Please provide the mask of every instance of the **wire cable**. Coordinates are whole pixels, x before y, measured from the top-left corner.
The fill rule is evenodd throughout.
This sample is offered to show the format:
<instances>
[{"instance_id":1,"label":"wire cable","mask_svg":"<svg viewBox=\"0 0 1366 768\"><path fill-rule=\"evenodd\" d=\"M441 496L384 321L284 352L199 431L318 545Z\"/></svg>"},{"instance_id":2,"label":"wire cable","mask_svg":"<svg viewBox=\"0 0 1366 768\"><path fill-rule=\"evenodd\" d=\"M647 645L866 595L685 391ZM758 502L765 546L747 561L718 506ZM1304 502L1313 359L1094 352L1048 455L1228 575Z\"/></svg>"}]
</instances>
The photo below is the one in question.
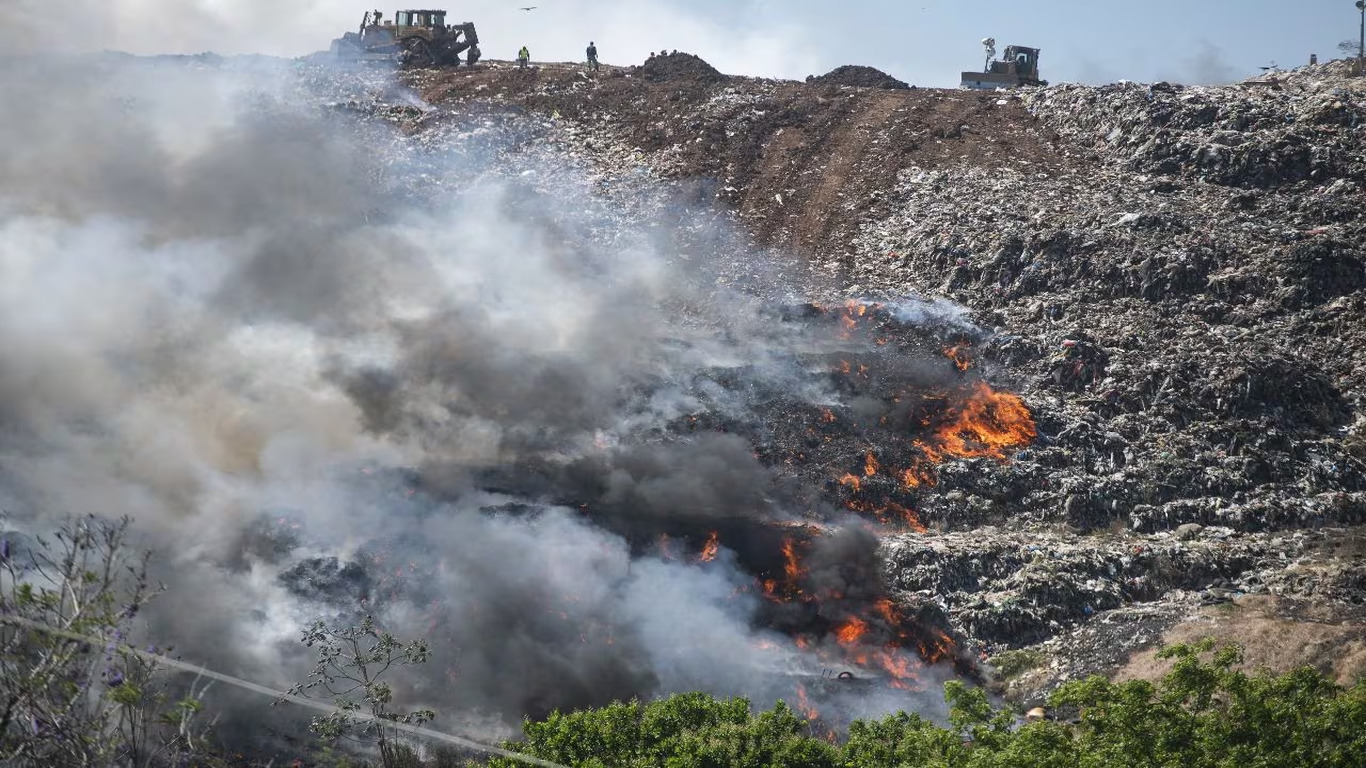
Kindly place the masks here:
<instances>
[{"instance_id":1,"label":"wire cable","mask_svg":"<svg viewBox=\"0 0 1366 768\"><path fill-rule=\"evenodd\" d=\"M378 721L383 719L370 714L361 712L344 712L334 705L280 691L243 679L210 670L206 668L139 649L127 644L118 644L122 650L147 660L223 682L230 685L309 708L329 713L342 713L351 718L363 721ZM561 764L522 754L462 737L408 724L383 720L384 725L415 736L459 746L545 768L569 768ZM97 645L105 645L105 640L48 626L28 619L0 616L0 622L23 627L48 634Z\"/></svg>"}]
</instances>

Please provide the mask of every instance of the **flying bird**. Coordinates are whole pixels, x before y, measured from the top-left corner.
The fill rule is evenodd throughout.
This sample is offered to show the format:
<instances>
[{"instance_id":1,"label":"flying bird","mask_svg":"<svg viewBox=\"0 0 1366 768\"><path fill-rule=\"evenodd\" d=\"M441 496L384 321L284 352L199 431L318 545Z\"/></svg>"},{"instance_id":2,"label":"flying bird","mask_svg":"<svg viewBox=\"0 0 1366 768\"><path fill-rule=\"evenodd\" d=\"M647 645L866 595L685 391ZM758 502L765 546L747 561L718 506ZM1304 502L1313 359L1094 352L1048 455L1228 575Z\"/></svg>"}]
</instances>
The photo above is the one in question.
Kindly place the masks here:
<instances>
[{"instance_id":1,"label":"flying bird","mask_svg":"<svg viewBox=\"0 0 1366 768\"><path fill-rule=\"evenodd\" d=\"M538 6L533 6L529 7L521 7L520 10L527 11L535 10Z\"/></svg>"}]
</instances>

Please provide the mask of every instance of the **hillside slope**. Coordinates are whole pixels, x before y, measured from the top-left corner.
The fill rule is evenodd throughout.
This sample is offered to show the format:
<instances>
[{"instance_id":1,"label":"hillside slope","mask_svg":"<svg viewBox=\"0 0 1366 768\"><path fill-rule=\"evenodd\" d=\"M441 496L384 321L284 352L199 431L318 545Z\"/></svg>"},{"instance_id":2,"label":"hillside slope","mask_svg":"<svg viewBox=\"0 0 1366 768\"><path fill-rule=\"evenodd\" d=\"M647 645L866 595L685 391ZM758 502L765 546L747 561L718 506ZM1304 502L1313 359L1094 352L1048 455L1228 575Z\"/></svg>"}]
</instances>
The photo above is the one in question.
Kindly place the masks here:
<instances>
[{"instance_id":1,"label":"hillside slope","mask_svg":"<svg viewBox=\"0 0 1366 768\"><path fill-rule=\"evenodd\" d=\"M947 461L915 484L886 473L854 486L835 484L840 460L825 460L833 496L852 506L889 493L911 505L929 533L884 540L884 576L907 604L939 607L962 644L985 658L1027 647L1049 653L1010 657L1016 692L1024 699L1073 674L1117 668L1168 632L1195 625L1257 642L1247 622L1291 622L1299 649L1278 654L1279 664L1313 662L1347 679L1361 672L1366 571L1360 560L1366 511L1366 223L1361 214L1366 173L1366 90L1335 63L1217 89L1158 85L1066 86L1008 94L882 89L716 76L681 59L588 75L571 66L408 72L403 77L427 105L387 112L418 143L492 119L530 145L552 144L591 166L599 184L587 194L619 198L628 210L631 190L663 184L677 207L714 211L756 243L787 259L817 295L875 301L910 294L951 299L969 308L985 333L964 342L963 363L1022 394L1039 424L1038 441L1005 461L987 457ZM842 462L855 469L882 446L850 439ZM880 455L882 466L906 468L908 455Z\"/></svg>"}]
</instances>

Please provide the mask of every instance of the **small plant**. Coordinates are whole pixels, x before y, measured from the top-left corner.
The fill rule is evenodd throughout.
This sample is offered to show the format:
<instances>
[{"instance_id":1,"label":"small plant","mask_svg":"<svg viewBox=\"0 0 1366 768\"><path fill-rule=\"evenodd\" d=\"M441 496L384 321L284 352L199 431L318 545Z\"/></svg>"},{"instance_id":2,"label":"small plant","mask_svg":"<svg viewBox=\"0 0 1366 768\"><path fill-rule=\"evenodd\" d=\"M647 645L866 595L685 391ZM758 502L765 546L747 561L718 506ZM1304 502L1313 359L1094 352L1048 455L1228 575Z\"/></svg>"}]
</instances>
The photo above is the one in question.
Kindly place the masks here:
<instances>
[{"instance_id":1,"label":"small plant","mask_svg":"<svg viewBox=\"0 0 1366 768\"><path fill-rule=\"evenodd\" d=\"M112 522L88 515L65 524L50 537L25 537L15 533L0 533L0 762L7 766L156 766L202 759L203 735L195 729L202 690L174 700L155 661L132 651L127 644L135 617L162 588L148 578L149 553L134 553L128 545L129 519Z\"/></svg>"},{"instance_id":2,"label":"small plant","mask_svg":"<svg viewBox=\"0 0 1366 768\"><path fill-rule=\"evenodd\" d=\"M409 763L411 752L397 741L398 724L419 726L434 719L435 712L424 709L404 712L393 709L393 688L381 678L395 665L414 665L426 663L430 651L422 639L403 643L390 634L377 628L372 617L366 616L358 626L328 628L323 621L316 622L304 631L301 640L308 647L317 649L319 659L308 680L293 687L288 693L295 696L309 696L311 692L325 692L336 709L329 715L312 719L311 730L325 740L334 741L346 735L375 738L384 768L398 768ZM361 711L368 716L357 717Z\"/></svg>"},{"instance_id":3,"label":"small plant","mask_svg":"<svg viewBox=\"0 0 1366 768\"><path fill-rule=\"evenodd\" d=\"M1029 649L1004 651L991 657L990 662L1003 679L1009 680L1029 671L1043 666L1047 659L1046 655L1041 651Z\"/></svg>"}]
</instances>

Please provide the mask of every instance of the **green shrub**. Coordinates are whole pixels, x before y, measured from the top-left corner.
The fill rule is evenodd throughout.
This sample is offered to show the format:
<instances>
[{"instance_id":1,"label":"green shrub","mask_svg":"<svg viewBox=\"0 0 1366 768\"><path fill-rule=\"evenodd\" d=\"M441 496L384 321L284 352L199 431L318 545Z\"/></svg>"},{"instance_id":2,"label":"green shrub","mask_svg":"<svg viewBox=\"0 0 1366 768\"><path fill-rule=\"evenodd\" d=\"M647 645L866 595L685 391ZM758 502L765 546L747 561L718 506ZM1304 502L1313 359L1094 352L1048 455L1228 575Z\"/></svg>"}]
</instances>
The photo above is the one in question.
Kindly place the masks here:
<instances>
[{"instance_id":1,"label":"green shrub","mask_svg":"<svg viewBox=\"0 0 1366 768\"><path fill-rule=\"evenodd\" d=\"M646 704L636 701L565 714L525 724L525 741L507 744L508 749L571 766L626 768L763 768L883 768L889 766L931 766L938 768L1241 768L1366 767L1366 682L1345 690L1309 667L1282 675L1248 674L1235 668L1243 661L1239 648L1206 645L1169 647L1160 654L1175 661L1172 671L1157 685L1142 680L1115 684L1098 676L1064 685L1049 699L1052 708L1079 713L1076 723L1048 720L1023 724L1010 711L993 707L984 692L955 681L945 685L945 696L950 708L949 724L943 726L904 712L880 720L853 722L843 745L835 746L810 735L808 724L784 704L755 715L745 699L718 700L696 692ZM490 766L513 768L516 762L497 758Z\"/></svg>"}]
</instances>

